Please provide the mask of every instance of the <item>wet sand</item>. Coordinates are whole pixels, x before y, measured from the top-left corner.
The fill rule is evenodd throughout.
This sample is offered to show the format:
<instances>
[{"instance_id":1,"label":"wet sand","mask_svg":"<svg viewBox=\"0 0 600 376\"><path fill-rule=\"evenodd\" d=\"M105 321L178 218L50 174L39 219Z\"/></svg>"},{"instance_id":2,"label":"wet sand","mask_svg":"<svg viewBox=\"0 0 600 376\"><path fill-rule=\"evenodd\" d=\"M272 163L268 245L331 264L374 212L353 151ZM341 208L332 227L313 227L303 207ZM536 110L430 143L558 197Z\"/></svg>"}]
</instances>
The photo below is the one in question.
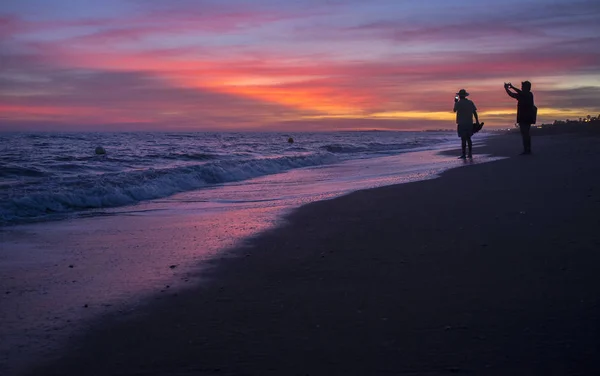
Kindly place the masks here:
<instances>
[{"instance_id":1,"label":"wet sand","mask_svg":"<svg viewBox=\"0 0 600 376\"><path fill-rule=\"evenodd\" d=\"M447 171L438 179L356 192L340 198L305 205L288 216L285 223L258 236L233 253L239 256L214 261L198 285L153 299L131 311L109 314L95 321L88 330L56 354L56 360L32 366L31 375L369 375L506 374L583 375L600 373L599 363L600 265L600 174L600 137L548 135L533 138L534 155L518 157L520 139L516 133L499 137L475 152L490 152L512 158Z\"/></svg>"}]
</instances>

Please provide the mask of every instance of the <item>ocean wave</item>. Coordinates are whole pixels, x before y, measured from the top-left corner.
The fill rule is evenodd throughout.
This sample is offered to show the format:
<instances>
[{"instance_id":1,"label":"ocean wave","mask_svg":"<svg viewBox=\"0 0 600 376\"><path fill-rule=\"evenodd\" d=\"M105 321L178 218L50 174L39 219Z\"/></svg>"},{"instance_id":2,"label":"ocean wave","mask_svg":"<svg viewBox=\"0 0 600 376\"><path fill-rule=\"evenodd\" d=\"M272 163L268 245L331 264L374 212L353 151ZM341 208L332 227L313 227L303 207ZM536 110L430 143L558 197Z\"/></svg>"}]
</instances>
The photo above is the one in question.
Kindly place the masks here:
<instances>
[{"instance_id":1,"label":"ocean wave","mask_svg":"<svg viewBox=\"0 0 600 376\"><path fill-rule=\"evenodd\" d=\"M455 139L454 133L426 134L419 132L344 132L292 134L268 133L73 133L14 134L1 134L1 145L11 145L0 150L0 225L41 220L48 220L70 217L73 212L94 215L104 208L122 206L222 183L244 180L263 175L276 173L291 169L406 152L428 148L437 143ZM107 150L107 155L96 155L94 151L99 144ZM291 136L297 141L292 145L286 141Z\"/></svg>"},{"instance_id":2,"label":"ocean wave","mask_svg":"<svg viewBox=\"0 0 600 376\"><path fill-rule=\"evenodd\" d=\"M396 143L392 144L380 143L368 143L364 144L330 144L322 146L321 149L332 153L367 153L371 152L373 153L402 150L412 146L407 143L401 143L403 144Z\"/></svg>"},{"instance_id":3,"label":"ocean wave","mask_svg":"<svg viewBox=\"0 0 600 376\"><path fill-rule=\"evenodd\" d=\"M204 153L183 153L174 153L160 154L156 153L152 154L148 154L139 158L154 159L183 160L199 161L214 160L220 157L218 154ZM85 156L75 156L69 155L57 156L53 157L55 161L67 162L74 161L93 161L116 162L122 162L129 161L133 158L129 156L123 158L119 158L105 154L101 155L90 154Z\"/></svg>"},{"instance_id":4,"label":"ocean wave","mask_svg":"<svg viewBox=\"0 0 600 376\"><path fill-rule=\"evenodd\" d=\"M78 156L66 155L56 156L52 158L54 161L63 162L86 162L90 161L109 162L124 162L128 161L132 157L120 158L112 157L105 154L98 154L100 155L93 154L82 156Z\"/></svg>"},{"instance_id":5,"label":"ocean wave","mask_svg":"<svg viewBox=\"0 0 600 376\"><path fill-rule=\"evenodd\" d=\"M321 145L321 149L331 153L353 153L363 151L365 150L365 147L355 146L356 145L342 144L331 144L322 146Z\"/></svg>"},{"instance_id":6,"label":"ocean wave","mask_svg":"<svg viewBox=\"0 0 600 376\"><path fill-rule=\"evenodd\" d=\"M17 166L8 165L0 167L0 177L40 177L47 176L47 173L38 169L32 167L28 168Z\"/></svg>"},{"instance_id":7,"label":"ocean wave","mask_svg":"<svg viewBox=\"0 0 600 376\"><path fill-rule=\"evenodd\" d=\"M142 201L165 197L178 193L197 189L216 184L239 181L265 175L273 174L297 168L334 163L339 160L329 152L312 155L254 159L242 161L217 161L199 165L160 169L151 169L64 178L54 182L45 182L43 191L35 187L28 189L17 189L0 200L0 224L9 224L38 219L49 215L91 209L115 207L133 204Z\"/></svg>"},{"instance_id":8,"label":"ocean wave","mask_svg":"<svg viewBox=\"0 0 600 376\"><path fill-rule=\"evenodd\" d=\"M62 171L84 171L88 168L87 167L80 164L72 163L62 163L58 164L54 164L53 167L54 169Z\"/></svg>"},{"instance_id":9,"label":"ocean wave","mask_svg":"<svg viewBox=\"0 0 600 376\"><path fill-rule=\"evenodd\" d=\"M158 157L168 159L183 160L200 161L215 160L221 157L217 154L205 153L172 153L165 156L156 155L152 155L149 157Z\"/></svg>"}]
</instances>

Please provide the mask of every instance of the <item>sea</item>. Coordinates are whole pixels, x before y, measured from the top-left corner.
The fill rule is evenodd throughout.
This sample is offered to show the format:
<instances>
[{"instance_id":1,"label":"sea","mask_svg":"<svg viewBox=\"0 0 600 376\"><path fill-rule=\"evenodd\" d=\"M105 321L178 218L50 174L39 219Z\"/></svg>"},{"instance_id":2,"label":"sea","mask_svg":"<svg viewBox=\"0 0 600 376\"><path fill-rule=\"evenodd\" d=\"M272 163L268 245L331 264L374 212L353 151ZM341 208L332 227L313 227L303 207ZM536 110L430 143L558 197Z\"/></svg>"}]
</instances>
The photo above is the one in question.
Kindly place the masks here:
<instances>
[{"instance_id":1,"label":"sea","mask_svg":"<svg viewBox=\"0 0 600 376\"><path fill-rule=\"evenodd\" d=\"M95 133L0 133L0 226L43 221L62 220L79 216L102 215L119 208L126 208L188 192L202 192L202 201L218 201L223 194L216 188L235 183L238 188L252 183L253 179L309 169L316 171L326 166L339 166L338 170L331 174L328 191L335 186L335 194L397 182L384 178L396 174L401 164L403 171L427 162L427 169L431 170L431 160L411 160L407 154L458 146L455 132L438 131L428 132L347 131L323 133L229 133L217 132L171 133L167 132ZM267 189L262 190L260 200L275 199L283 193ZM379 167L363 177L360 172L370 167ZM322 174L314 174L311 183L324 178ZM302 191L301 182L297 182L294 191ZM358 168L341 168L354 163ZM102 148L105 153L97 154L98 148ZM302 181L307 183L306 173ZM440 170L438 162L435 172ZM446 163L445 168L454 166ZM243 198L229 197L234 200Z\"/></svg>"}]
</instances>

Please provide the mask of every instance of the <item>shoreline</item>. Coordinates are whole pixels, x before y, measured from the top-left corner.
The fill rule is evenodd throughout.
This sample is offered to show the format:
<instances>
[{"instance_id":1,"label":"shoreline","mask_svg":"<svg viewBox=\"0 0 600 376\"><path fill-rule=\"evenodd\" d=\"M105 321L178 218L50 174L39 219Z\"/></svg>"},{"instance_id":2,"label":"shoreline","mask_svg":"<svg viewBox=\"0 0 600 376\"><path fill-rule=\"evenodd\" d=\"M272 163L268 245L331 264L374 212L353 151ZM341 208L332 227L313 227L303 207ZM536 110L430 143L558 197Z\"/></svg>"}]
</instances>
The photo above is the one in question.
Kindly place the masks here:
<instances>
[{"instance_id":1,"label":"shoreline","mask_svg":"<svg viewBox=\"0 0 600 376\"><path fill-rule=\"evenodd\" d=\"M317 168L349 161L397 154L435 148L448 141L448 133L429 135L413 132L405 132L393 135L377 136L358 134L350 136L333 132L327 135L307 133L293 146L273 135L213 133L206 137L164 134L166 144L155 144L155 137L146 133L128 134L109 133L103 140L109 148L109 157L90 155L87 144L97 142L91 133L79 134L75 143L64 135L42 137L36 134L7 138L7 142L15 142L17 149L33 148L39 140L43 146L38 157L44 160L44 168L35 165L39 160L23 156L22 161L8 159L9 168L0 172L8 175L8 180L0 185L0 227L100 216L122 209L162 200L169 200L172 196L198 191L211 191L227 184L243 184L262 177L277 175L303 168ZM148 155L143 157L132 151L143 149ZM163 150L172 141L174 150ZM70 159L69 163L63 164L61 159ZM22 167L11 168L13 162ZM62 150L65 142L70 149ZM248 143L253 146L245 150ZM75 175L70 170L80 172Z\"/></svg>"},{"instance_id":2,"label":"shoreline","mask_svg":"<svg viewBox=\"0 0 600 376\"><path fill-rule=\"evenodd\" d=\"M531 302L532 285L546 291L560 285L562 273L574 279L596 278L590 271L597 258L584 247L587 259L559 273L568 259L559 246L571 244L550 235L578 232L586 247L598 240L592 231L594 223L554 223L549 221L552 208L542 207L537 196L504 197L521 187L507 178L490 187L498 177L516 177L530 189L555 178L556 173L571 174L580 180L598 155L589 139L583 151L559 150L570 159L588 157L577 171L560 170L558 165L566 166L565 155L545 153L543 145L554 146L570 142L550 138L539 145L542 151L530 159L510 159L445 171L438 179L359 191L334 199L307 204L293 212L282 225L252 238L237 257L219 260L206 274L210 281L159 301L150 301L131 314L103 318L70 345L63 359L36 369L33 374L100 374L141 372L148 374L333 374L381 374L392 371L431 374L458 371L492 374L539 369L556 370L557 365L545 365L541 360L556 361L557 357L519 357L512 347L522 342L541 346L550 355L571 343L567 353L583 367L591 367L592 346L578 355L581 345L563 338L577 334L591 346L594 329L586 337L581 331L593 315L580 317L577 312L555 312L556 318L544 316L547 301L542 296ZM540 243L553 257L542 266L557 269L558 276L547 274L535 267L542 250L523 256L506 236L511 233L520 242L516 247ZM555 334L537 329L531 311L541 314L541 323L551 327L561 315L577 317ZM501 135L482 149L507 154L519 139ZM588 200L587 191L567 185L553 196L567 201ZM597 313L594 284L585 284L586 291L575 291L590 301L584 306L589 313ZM573 304L568 288L575 288L573 279L559 293L558 300ZM527 175L527 168L543 167L540 182ZM599 206L592 193L592 205L577 214L586 216ZM572 206L556 203L559 218ZM479 189L463 197L465 182ZM482 199L491 192L500 196L493 203ZM521 360L506 365L506 354ZM597 185L597 178L586 175L591 187ZM554 224L554 233L542 227L542 223ZM490 261L497 261L503 274L494 269ZM485 258L480 250L493 255L492 259ZM572 275L570 268L585 273ZM563 196L574 189L578 195ZM547 158L558 163L549 167ZM515 223L527 227L514 229Z\"/></svg>"}]
</instances>

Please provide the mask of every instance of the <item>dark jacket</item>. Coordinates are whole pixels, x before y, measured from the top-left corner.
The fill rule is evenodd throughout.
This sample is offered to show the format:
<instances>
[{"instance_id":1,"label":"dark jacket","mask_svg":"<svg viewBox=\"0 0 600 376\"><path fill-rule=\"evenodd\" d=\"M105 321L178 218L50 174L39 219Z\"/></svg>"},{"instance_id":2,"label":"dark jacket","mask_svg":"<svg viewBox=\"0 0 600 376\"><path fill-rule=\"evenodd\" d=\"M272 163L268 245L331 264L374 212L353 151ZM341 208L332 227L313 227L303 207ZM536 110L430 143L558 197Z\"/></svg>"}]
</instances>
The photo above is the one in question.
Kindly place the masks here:
<instances>
[{"instance_id":1,"label":"dark jacket","mask_svg":"<svg viewBox=\"0 0 600 376\"><path fill-rule=\"evenodd\" d=\"M533 93L529 91L522 91L515 96L518 101L517 110L517 124L535 124L536 120L536 113L534 105L534 100Z\"/></svg>"}]
</instances>

